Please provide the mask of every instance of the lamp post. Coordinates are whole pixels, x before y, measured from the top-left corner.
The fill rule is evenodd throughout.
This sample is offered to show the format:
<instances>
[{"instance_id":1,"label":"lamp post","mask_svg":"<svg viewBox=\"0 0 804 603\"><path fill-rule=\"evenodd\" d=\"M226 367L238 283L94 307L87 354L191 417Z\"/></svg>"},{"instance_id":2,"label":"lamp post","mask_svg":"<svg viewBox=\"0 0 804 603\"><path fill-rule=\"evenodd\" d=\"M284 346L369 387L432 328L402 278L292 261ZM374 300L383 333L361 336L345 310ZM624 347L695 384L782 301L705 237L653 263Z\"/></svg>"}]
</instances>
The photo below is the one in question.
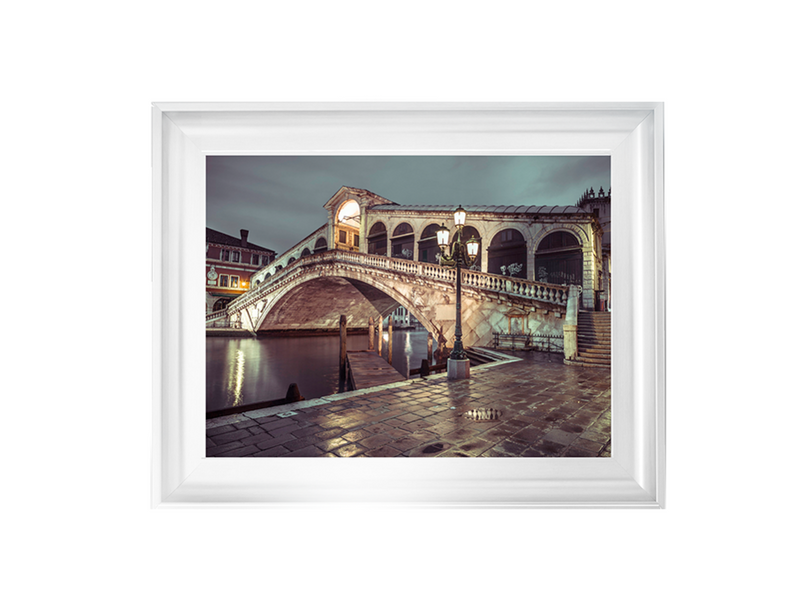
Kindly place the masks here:
<instances>
[{"instance_id":1,"label":"lamp post","mask_svg":"<svg viewBox=\"0 0 804 603\"><path fill-rule=\"evenodd\" d=\"M469 378L469 360L466 356L462 342L461 311L461 265L465 263L468 266L472 265L478 253L480 241L473 237L465 243L462 240L462 233L466 218L466 212L460 205L454 212L454 220L457 231L457 236L451 247L450 253L448 253L449 246L450 230L443 224L437 232L437 239L441 252L440 265L456 267L456 315L455 338L453 349L448 359L447 366L448 380Z\"/></svg>"}]
</instances>

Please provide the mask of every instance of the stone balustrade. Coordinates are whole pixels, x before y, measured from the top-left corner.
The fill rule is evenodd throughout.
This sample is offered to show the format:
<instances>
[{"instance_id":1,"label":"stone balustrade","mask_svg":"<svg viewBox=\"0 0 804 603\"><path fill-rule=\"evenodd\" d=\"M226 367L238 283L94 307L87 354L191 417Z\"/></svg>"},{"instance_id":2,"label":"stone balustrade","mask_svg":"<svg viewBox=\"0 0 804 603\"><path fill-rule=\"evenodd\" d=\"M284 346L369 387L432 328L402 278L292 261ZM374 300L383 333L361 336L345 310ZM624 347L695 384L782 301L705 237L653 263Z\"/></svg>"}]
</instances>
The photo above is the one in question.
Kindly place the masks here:
<instances>
[{"instance_id":1,"label":"stone balustrade","mask_svg":"<svg viewBox=\"0 0 804 603\"><path fill-rule=\"evenodd\" d=\"M207 322L227 317L228 313L225 309L210 313L206 315L206 320Z\"/></svg>"},{"instance_id":2,"label":"stone balustrade","mask_svg":"<svg viewBox=\"0 0 804 603\"><path fill-rule=\"evenodd\" d=\"M225 311L230 314L248 306L253 300L264 297L266 293L284 285L287 280L297 278L305 268L332 263L366 267L370 269L408 274L438 281L455 283L456 270L438 265L400 258L372 255L342 250L332 250L300 258L288 266L267 277L257 286L237 298ZM462 286L483 291L501 293L566 307L569 287L499 275L472 271L462 269Z\"/></svg>"}]
</instances>

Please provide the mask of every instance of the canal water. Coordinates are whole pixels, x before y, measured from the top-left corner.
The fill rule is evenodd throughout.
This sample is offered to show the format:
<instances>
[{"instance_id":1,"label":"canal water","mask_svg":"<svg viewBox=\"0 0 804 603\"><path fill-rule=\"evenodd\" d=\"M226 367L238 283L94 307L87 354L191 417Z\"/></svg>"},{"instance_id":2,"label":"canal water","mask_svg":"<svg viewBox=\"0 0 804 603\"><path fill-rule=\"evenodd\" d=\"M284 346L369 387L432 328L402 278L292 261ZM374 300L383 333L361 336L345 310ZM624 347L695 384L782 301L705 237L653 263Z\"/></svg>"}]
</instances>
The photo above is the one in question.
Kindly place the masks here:
<instances>
[{"instance_id":1,"label":"canal water","mask_svg":"<svg viewBox=\"0 0 804 603\"><path fill-rule=\"evenodd\" d=\"M340 338L336 336L264 338L238 338L206 337L206 407L209 411L269 400L284 398L291 383L297 383L302 396L308 400L338 392L338 383ZM421 360L427 357L427 332L423 330L413 331L396 330L393 334L392 364L402 375L407 375L410 368L420 368ZM351 335L347 341L347 350L361 350L368 348L366 335ZM387 359L387 339L383 344L383 356Z\"/></svg>"}]
</instances>

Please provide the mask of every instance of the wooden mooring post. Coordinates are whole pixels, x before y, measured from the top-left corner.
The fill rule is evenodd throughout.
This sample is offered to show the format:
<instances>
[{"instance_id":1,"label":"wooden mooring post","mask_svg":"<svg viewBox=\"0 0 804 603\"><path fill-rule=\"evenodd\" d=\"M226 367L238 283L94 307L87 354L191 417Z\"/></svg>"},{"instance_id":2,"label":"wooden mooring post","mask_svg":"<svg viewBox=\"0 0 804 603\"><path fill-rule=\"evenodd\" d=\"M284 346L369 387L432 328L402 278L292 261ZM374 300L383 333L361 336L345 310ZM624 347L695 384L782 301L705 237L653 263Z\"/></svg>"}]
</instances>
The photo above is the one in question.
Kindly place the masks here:
<instances>
[{"instance_id":1,"label":"wooden mooring post","mask_svg":"<svg viewBox=\"0 0 804 603\"><path fill-rule=\"evenodd\" d=\"M374 326L374 321L373 317L369 317L368 322L368 350L373 352L374 348L374 339L375 335Z\"/></svg>"},{"instance_id":2,"label":"wooden mooring post","mask_svg":"<svg viewBox=\"0 0 804 603\"><path fill-rule=\"evenodd\" d=\"M347 356L346 352L347 348L347 320L345 315L340 315L340 344L339 367L339 392L342 393L346 390L346 366Z\"/></svg>"},{"instance_id":3,"label":"wooden mooring post","mask_svg":"<svg viewBox=\"0 0 804 603\"><path fill-rule=\"evenodd\" d=\"M378 336L378 342L377 347L378 355L382 356L382 339L383 341L382 334L382 314L378 318L377 328Z\"/></svg>"},{"instance_id":4,"label":"wooden mooring post","mask_svg":"<svg viewBox=\"0 0 804 603\"><path fill-rule=\"evenodd\" d=\"M392 361L393 325L393 321L391 317L389 317L388 332L389 341L388 342L388 363L392 365Z\"/></svg>"},{"instance_id":5,"label":"wooden mooring post","mask_svg":"<svg viewBox=\"0 0 804 603\"><path fill-rule=\"evenodd\" d=\"M428 363L432 363L433 359L433 336L431 332L428 332L427 337L427 359Z\"/></svg>"}]
</instances>

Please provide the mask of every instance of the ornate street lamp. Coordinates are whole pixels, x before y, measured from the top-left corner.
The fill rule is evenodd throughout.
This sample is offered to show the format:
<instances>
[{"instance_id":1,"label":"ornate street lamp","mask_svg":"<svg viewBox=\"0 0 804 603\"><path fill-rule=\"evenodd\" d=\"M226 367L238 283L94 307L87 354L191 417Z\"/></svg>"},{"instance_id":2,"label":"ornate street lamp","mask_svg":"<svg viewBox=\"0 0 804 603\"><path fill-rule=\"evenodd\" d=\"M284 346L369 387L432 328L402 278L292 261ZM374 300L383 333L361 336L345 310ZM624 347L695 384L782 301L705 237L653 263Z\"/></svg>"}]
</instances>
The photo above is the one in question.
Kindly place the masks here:
<instances>
[{"instance_id":1,"label":"ornate street lamp","mask_svg":"<svg viewBox=\"0 0 804 603\"><path fill-rule=\"evenodd\" d=\"M465 243L462 240L462 232L466 219L466 212L460 205L454 212L454 220L457 231L456 239L452 245L450 254L448 253L450 234L450 229L443 224L440 229L436 232L438 244L441 250L440 265L456 267L456 321L454 346L447 363L448 380L460 379L469 377L469 361L465 353L462 342L461 313L461 265L471 266L478 254L480 241L473 237Z\"/></svg>"}]
</instances>

